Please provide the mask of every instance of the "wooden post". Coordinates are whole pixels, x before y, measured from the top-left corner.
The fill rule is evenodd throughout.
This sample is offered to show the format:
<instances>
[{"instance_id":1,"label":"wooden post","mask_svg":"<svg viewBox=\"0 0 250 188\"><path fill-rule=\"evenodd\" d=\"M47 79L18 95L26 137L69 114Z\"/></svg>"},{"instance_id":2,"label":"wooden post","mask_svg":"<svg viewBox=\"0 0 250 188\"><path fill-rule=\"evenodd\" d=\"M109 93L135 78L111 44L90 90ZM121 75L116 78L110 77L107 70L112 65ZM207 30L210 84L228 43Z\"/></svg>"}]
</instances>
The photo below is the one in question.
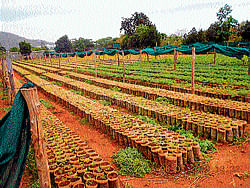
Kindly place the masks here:
<instances>
[{"instance_id":1,"label":"wooden post","mask_svg":"<svg viewBox=\"0 0 250 188\"><path fill-rule=\"evenodd\" d=\"M51 65L52 65L51 56L51 54L49 54L49 60Z\"/></svg>"},{"instance_id":2,"label":"wooden post","mask_svg":"<svg viewBox=\"0 0 250 188\"><path fill-rule=\"evenodd\" d=\"M195 77L194 79L195 75L195 47L192 47L192 82L191 80L192 84L192 94L195 94Z\"/></svg>"},{"instance_id":3,"label":"wooden post","mask_svg":"<svg viewBox=\"0 0 250 188\"><path fill-rule=\"evenodd\" d=\"M249 51L248 62L248 75L250 75L250 58L249 55L250 57L250 53Z\"/></svg>"},{"instance_id":4,"label":"wooden post","mask_svg":"<svg viewBox=\"0 0 250 188\"><path fill-rule=\"evenodd\" d=\"M95 77L97 77L97 71L96 58L96 53L94 53L94 57L95 69Z\"/></svg>"},{"instance_id":5,"label":"wooden post","mask_svg":"<svg viewBox=\"0 0 250 188\"><path fill-rule=\"evenodd\" d=\"M26 89L21 89L21 92L25 99L29 110L30 118L31 131L32 141L33 142L36 161L38 174L40 182L40 187L46 188L50 188L51 186L50 178L49 169L47 158L47 154L45 148L46 148L44 138L42 124L40 118L40 109L41 105L38 98L37 89L36 87L32 88Z\"/></svg>"},{"instance_id":6,"label":"wooden post","mask_svg":"<svg viewBox=\"0 0 250 188\"><path fill-rule=\"evenodd\" d=\"M174 70L176 70L177 58L177 52L175 47L174 49Z\"/></svg>"},{"instance_id":7,"label":"wooden post","mask_svg":"<svg viewBox=\"0 0 250 188\"><path fill-rule=\"evenodd\" d=\"M149 56L147 52L147 60L149 64Z\"/></svg>"},{"instance_id":8,"label":"wooden post","mask_svg":"<svg viewBox=\"0 0 250 188\"><path fill-rule=\"evenodd\" d=\"M119 55L119 51L117 54L118 64L118 66L120 66Z\"/></svg>"},{"instance_id":9,"label":"wooden post","mask_svg":"<svg viewBox=\"0 0 250 188\"><path fill-rule=\"evenodd\" d=\"M88 60L87 51L86 52L86 62L88 65Z\"/></svg>"},{"instance_id":10,"label":"wooden post","mask_svg":"<svg viewBox=\"0 0 250 188\"><path fill-rule=\"evenodd\" d=\"M125 68L124 55L124 51L122 52L123 62L123 83L125 83Z\"/></svg>"},{"instance_id":11,"label":"wooden post","mask_svg":"<svg viewBox=\"0 0 250 188\"><path fill-rule=\"evenodd\" d=\"M61 54L59 52L59 58L58 58L59 60L58 65L59 63L59 68L61 68L60 62L60 58Z\"/></svg>"},{"instance_id":12,"label":"wooden post","mask_svg":"<svg viewBox=\"0 0 250 188\"><path fill-rule=\"evenodd\" d=\"M141 71L139 72L142 72L142 51L140 49L140 63Z\"/></svg>"},{"instance_id":13,"label":"wooden post","mask_svg":"<svg viewBox=\"0 0 250 188\"><path fill-rule=\"evenodd\" d=\"M214 66L216 63L216 48L214 48Z\"/></svg>"}]
</instances>

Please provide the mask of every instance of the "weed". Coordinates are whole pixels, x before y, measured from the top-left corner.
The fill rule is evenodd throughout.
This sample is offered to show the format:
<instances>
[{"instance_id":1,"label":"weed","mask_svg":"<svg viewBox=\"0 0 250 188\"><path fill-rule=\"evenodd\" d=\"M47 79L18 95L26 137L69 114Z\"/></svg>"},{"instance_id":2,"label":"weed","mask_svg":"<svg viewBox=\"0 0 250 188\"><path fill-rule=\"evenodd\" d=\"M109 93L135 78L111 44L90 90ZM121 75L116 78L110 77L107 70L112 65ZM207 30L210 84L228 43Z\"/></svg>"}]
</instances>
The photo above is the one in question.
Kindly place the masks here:
<instances>
[{"instance_id":1,"label":"weed","mask_svg":"<svg viewBox=\"0 0 250 188\"><path fill-rule=\"evenodd\" d=\"M43 99L40 99L40 102L48 109L54 109L55 107L49 102Z\"/></svg>"},{"instance_id":2,"label":"weed","mask_svg":"<svg viewBox=\"0 0 250 188\"><path fill-rule=\"evenodd\" d=\"M121 168L119 172L119 174L124 175L129 175L139 177L144 177L147 172L148 174L151 170L151 164L149 160L145 159L141 153L135 148L133 148L127 147L129 148L119 150L116 154L111 157L114 159L114 163L120 167Z\"/></svg>"}]
</instances>

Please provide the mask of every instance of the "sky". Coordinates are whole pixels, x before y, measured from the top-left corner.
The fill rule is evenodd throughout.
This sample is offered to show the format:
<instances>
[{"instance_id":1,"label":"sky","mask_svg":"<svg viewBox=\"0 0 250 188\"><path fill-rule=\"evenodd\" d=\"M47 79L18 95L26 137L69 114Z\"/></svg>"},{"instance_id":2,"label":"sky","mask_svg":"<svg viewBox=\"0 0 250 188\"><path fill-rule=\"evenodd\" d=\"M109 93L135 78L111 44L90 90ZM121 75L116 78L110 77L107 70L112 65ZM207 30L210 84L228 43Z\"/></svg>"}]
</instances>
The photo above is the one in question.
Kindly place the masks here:
<instances>
[{"instance_id":1,"label":"sky","mask_svg":"<svg viewBox=\"0 0 250 188\"><path fill-rule=\"evenodd\" d=\"M197 29L207 29L211 23L216 22L216 12L227 3L233 7L232 16L240 22L250 19L250 0L162 0L0 0L0 30L13 33L31 39L40 39L55 43L57 39L66 34L70 39L82 37L95 40L109 36L114 37L119 37L122 17L129 17L135 12L144 12L156 26L159 32L169 34L177 33L181 31L188 31L195 27Z\"/></svg>"}]
</instances>

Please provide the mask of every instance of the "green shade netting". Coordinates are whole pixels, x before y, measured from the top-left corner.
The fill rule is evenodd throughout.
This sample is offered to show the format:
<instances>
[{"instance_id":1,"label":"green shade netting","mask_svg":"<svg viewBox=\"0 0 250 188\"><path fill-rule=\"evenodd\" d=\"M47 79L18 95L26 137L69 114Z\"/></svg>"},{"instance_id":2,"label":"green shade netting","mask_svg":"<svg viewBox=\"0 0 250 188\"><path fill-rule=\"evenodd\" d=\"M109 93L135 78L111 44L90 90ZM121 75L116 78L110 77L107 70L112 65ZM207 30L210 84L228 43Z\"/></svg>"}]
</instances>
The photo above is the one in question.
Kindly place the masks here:
<instances>
[{"instance_id":1,"label":"green shade netting","mask_svg":"<svg viewBox=\"0 0 250 188\"><path fill-rule=\"evenodd\" d=\"M19 90L15 98L11 109L0 121L0 187L13 188L18 188L20 183L25 166L26 159L28 154L31 137L30 127L29 114L28 108L25 100L20 90ZM32 83L26 83L20 88L29 88L35 85Z\"/></svg>"}]
</instances>

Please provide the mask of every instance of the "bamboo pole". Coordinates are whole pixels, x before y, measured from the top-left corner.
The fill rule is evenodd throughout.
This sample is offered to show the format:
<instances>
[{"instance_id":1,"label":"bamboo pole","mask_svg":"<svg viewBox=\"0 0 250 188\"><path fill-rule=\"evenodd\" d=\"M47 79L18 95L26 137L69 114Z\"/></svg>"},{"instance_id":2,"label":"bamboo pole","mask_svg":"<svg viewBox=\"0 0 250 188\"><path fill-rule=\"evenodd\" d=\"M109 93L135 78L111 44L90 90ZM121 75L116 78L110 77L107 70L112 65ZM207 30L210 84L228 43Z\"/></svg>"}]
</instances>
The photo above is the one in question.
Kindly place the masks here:
<instances>
[{"instance_id":1,"label":"bamboo pole","mask_svg":"<svg viewBox=\"0 0 250 188\"><path fill-rule=\"evenodd\" d=\"M96 53L94 53L94 57L95 69L95 77L97 77L97 68L96 57Z\"/></svg>"},{"instance_id":2,"label":"bamboo pole","mask_svg":"<svg viewBox=\"0 0 250 188\"><path fill-rule=\"evenodd\" d=\"M177 58L177 52L175 47L174 49L174 70L176 70Z\"/></svg>"},{"instance_id":3,"label":"bamboo pole","mask_svg":"<svg viewBox=\"0 0 250 188\"><path fill-rule=\"evenodd\" d=\"M214 48L214 66L216 63L216 48Z\"/></svg>"},{"instance_id":4,"label":"bamboo pole","mask_svg":"<svg viewBox=\"0 0 250 188\"><path fill-rule=\"evenodd\" d=\"M123 62L123 83L125 83L125 69L124 56L124 52L122 52Z\"/></svg>"},{"instance_id":5,"label":"bamboo pole","mask_svg":"<svg viewBox=\"0 0 250 188\"><path fill-rule=\"evenodd\" d=\"M196 93L195 92L195 47L192 47L192 82L191 80L192 84L192 94Z\"/></svg>"},{"instance_id":6,"label":"bamboo pole","mask_svg":"<svg viewBox=\"0 0 250 188\"><path fill-rule=\"evenodd\" d=\"M47 154L45 148L46 148L44 138L42 124L40 118L40 109L41 105L38 98L37 89L36 87L32 88L26 89L21 89L21 92L25 99L29 110L30 118L31 132L32 140L34 147L35 156L37 167L38 174L40 182L40 187L45 188L50 188L51 186L50 178L49 169L47 158Z\"/></svg>"}]
</instances>

